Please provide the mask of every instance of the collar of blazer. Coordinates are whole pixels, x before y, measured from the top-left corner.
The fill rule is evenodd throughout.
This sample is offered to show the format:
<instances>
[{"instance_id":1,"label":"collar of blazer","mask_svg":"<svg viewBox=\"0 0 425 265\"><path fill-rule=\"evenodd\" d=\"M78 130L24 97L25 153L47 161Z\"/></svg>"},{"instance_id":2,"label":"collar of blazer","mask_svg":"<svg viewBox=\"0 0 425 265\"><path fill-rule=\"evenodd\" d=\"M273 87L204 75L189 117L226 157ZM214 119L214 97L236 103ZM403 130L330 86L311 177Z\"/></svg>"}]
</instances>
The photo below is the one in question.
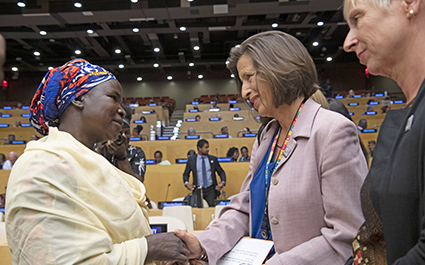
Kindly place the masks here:
<instances>
[{"instance_id":1,"label":"collar of blazer","mask_svg":"<svg viewBox=\"0 0 425 265\"><path fill-rule=\"evenodd\" d=\"M292 135L293 140L298 137L304 137L309 138L311 134L312 129L315 117L321 106L310 98L306 102L300 113L295 125ZM272 119L265 127L261 136L261 143L266 140L269 136L266 132L270 130L275 131L279 125L276 119ZM273 137L272 133L271 137Z\"/></svg>"}]
</instances>

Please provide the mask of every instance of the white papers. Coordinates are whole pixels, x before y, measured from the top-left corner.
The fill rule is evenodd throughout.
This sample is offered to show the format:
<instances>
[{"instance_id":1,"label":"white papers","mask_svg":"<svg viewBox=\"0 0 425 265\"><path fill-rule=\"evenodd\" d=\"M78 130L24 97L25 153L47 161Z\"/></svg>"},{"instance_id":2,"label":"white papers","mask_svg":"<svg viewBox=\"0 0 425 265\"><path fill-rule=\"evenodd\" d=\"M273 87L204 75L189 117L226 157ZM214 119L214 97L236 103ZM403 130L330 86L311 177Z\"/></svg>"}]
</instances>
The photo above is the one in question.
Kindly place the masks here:
<instances>
[{"instance_id":1,"label":"white papers","mask_svg":"<svg viewBox=\"0 0 425 265\"><path fill-rule=\"evenodd\" d=\"M217 265L261 265L269 252L273 245L272 241L256 239L244 237L227 253L217 261Z\"/></svg>"}]
</instances>

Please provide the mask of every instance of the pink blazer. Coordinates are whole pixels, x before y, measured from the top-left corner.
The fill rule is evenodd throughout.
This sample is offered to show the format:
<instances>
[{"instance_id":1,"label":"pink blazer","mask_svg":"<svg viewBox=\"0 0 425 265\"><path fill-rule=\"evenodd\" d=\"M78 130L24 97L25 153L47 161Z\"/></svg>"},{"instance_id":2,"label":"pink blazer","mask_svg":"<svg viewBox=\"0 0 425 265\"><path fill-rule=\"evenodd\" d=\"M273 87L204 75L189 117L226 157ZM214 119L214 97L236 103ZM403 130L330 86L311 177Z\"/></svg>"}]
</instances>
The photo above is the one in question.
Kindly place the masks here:
<instances>
[{"instance_id":1,"label":"pink blazer","mask_svg":"<svg viewBox=\"0 0 425 265\"><path fill-rule=\"evenodd\" d=\"M356 126L340 114L322 108L310 98L303 108L298 118L288 145L290 152L279 164L272 176L269 197L269 217L276 253L266 264L328 265L343 264L351 254L351 243L364 219L361 208L360 197L360 189L368 171L366 161L360 147ZM250 202L256 198L250 198L250 182L258 166L266 153L278 125L277 121L273 120L266 127L261 136L261 144L254 142L248 174L242 186L239 194L235 196L227 207L223 209L219 218L208 227L206 231L196 235L207 252L210 264L215 264L220 257L232 248L239 239L251 233ZM227 181L231 181L230 175Z\"/></svg>"}]
</instances>

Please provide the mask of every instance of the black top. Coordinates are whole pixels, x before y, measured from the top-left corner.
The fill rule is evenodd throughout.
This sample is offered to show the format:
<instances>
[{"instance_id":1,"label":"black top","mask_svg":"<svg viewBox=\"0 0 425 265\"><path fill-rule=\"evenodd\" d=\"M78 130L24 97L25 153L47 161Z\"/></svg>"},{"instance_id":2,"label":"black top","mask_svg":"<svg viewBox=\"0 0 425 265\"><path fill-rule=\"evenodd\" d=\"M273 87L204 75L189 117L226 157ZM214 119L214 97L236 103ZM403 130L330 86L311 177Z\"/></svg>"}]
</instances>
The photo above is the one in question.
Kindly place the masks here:
<instances>
[{"instance_id":1,"label":"black top","mask_svg":"<svg viewBox=\"0 0 425 265\"><path fill-rule=\"evenodd\" d=\"M387 252L387 264L425 264L425 244L424 195L425 158L424 154L425 148L425 80L420 88L412 106L404 109L388 111L381 127L375 150L375 154L368 177L370 181L370 198L377 213L382 220Z\"/></svg>"}]
</instances>

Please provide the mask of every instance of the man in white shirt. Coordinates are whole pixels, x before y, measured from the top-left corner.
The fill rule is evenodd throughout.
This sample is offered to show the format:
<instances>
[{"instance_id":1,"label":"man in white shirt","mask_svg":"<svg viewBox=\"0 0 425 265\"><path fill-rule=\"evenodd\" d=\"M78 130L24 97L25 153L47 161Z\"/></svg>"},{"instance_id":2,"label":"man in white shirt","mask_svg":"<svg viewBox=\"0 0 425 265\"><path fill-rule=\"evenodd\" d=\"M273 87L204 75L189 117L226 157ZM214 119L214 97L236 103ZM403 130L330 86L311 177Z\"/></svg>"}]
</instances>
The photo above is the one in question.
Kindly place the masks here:
<instances>
[{"instance_id":1,"label":"man in white shirt","mask_svg":"<svg viewBox=\"0 0 425 265\"><path fill-rule=\"evenodd\" d=\"M3 164L3 170L11 170L13 166L18 158L18 157L16 153L12 151L13 152L10 152L8 156L8 160Z\"/></svg>"}]
</instances>

